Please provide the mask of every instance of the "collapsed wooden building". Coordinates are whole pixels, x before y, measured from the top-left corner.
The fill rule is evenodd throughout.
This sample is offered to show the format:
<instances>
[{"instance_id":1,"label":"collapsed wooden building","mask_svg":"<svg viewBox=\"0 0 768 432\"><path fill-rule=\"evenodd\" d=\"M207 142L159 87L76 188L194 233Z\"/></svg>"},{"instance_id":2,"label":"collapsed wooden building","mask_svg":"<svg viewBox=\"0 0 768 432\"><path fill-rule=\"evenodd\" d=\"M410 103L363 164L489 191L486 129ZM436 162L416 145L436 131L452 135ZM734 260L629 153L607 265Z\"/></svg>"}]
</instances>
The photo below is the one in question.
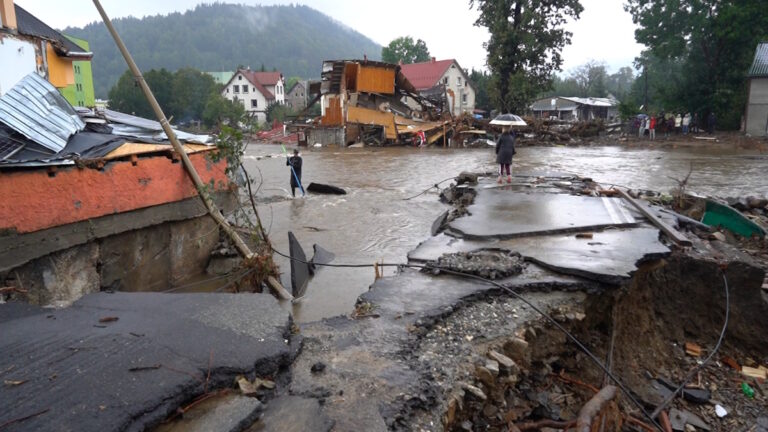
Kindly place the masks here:
<instances>
[{"instance_id":1,"label":"collapsed wooden building","mask_svg":"<svg viewBox=\"0 0 768 432\"><path fill-rule=\"evenodd\" d=\"M309 122L295 122L293 126L299 133L300 144L336 144L345 146L355 143L363 143L367 145L418 144L422 139L424 145L435 144L444 144L452 133L452 118L439 99L429 99L422 97L403 74L400 65L364 60L335 60L323 62L322 81L310 84L310 94L314 97L309 105L321 103L321 116ZM415 110L405 102L406 97L415 100L418 106Z\"/></svg>"}]
</instances>

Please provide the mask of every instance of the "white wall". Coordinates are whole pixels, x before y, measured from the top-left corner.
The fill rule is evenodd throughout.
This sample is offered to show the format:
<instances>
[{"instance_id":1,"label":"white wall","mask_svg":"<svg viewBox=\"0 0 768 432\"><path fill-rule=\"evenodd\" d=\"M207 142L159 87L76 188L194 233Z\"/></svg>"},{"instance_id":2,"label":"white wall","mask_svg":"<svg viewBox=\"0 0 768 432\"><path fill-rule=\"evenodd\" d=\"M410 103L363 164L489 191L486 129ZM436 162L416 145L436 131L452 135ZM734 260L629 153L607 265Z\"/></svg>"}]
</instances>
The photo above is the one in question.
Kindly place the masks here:
<instances>
[{"instance_id":1,"label":"white wall","mask_svg":"<svg viewBox=\"0 0 768 432\"><path fill-rule=\"evenodd\" d=\"M255 86L240 73L236 73L227 85L222 91L222 96L230 100L236 99L242 103L247 113L255 118L260 124L266 120L265 111L268 105L268 101ZM247 92L242 91L245 86L247 88ZM234 90L237 86L237 91Z\"/></svg>"},{"instance_id":2,"label":"white wall","mask_svg":"<svg viewBox=\"0 0 768 432\"><path fill-rule=\"evenodd\" d=\"M461 70L457 64L453 63L446 71L441 80L447 79L448 88L454 92L455 100L452 107L452 111L454 115L458 115L464 112L472 113L475 107L475 91L467 82ZM453 98L449 94L448 98L450 104ZM462 102L463 95L466 95L466 101Z\"/></svg>"},{"instance_id":3,"label":"white wall","mask_svg":"<svg viewBox=\"0 0 768 432\"><path fill-rule=\"evenodd\" d=\"M0 72L0 97L9 90L24 77L31 72L36 72L36 59L35 46L33 43L17 39L4 35L0 40Z\"/></svg>"},{"instance_id":4,"label":"white wall","mask_svg":"<svg viewBox=\"0 0 768 432\"><path fill-rule=\"evenodd\" d=\"M750 80L748 100L747 104L746 133L753 136L768 136L768 78L754 78Z\"/></svg>"}]
</instances>

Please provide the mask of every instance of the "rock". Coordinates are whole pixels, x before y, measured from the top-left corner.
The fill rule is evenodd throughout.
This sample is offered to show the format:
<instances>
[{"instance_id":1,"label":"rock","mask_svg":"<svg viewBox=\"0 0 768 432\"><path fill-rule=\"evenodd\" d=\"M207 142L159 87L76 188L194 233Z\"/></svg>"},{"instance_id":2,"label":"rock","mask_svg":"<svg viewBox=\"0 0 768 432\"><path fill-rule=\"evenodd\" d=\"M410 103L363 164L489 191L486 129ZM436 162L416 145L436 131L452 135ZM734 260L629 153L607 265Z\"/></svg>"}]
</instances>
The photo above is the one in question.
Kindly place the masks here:
<instances>
[{"instance_id":1,"label":"rock","mask_svg":"<svg viewBox=\"0 0 768 432\"><path fill-rule=\"evenodd\" d=\"M311 372L314 373L318 373L322 372L326 369L326 365L322 362L315 362L311 367Z\"/></svg>"},{"instance_id":2,"label":"rock","mask_svg":"<svg viewBox=\"0 0 768 432\"><path fill-rule=\"evenodd\" d=\"M459 185L466 184L477 184L478 176L477 174L467 172L463 172L459 174L460 175L456 178L458 186Z\"/></svg>"},{"instance_id":3,"label":"rock","mask_svg":"<svg viewBox=\"0 0 768 432\"><path fill-rule=\"evenodd\" d=\"M726 236L721 232L714 232L709 235L709 240L715 240L723 242L727 241L726 240Z\"/></svg>"},{"instance_id":4,"label":"rock","mask_svg":"<svg viewBox=\"0 0 768 432\"><path fill-rule=\"evenodd\" d=\"M220 276L228 274L232 272L239 267L243 260L239 256L233 257L217 255L211 257L206 270L207 275Z\"/></svg>"},{"instance_id":5,"label":"rock","mask_svg":"<svg viewBox=\"0 0 768 432\"><path fill-rule=\"evenodd\" d=\"M478 366L475 371L475 375L477 379L488 387L491 388L495 387L496 383L495 382L495 377L493 373L487 368L482 366Z\"/></svg>"},{"instance_id":6,"label":"rock","mask_svg":"<svg viewBox=\"0 0 768 432\"><path fill-rule=\"evenodd\" d=\"M473 424L471 421L467 420L463 422L462 421L461 428L464 430L468 431L472 431L473 429Z\"/></svg>"},{"instance_id":7,"label":"rock","mask_svg":"<svg viewBox=\"0 0 768 432\"><path fill-rule=\"evenodd\" d=\"M763 197L749 197L748 196L747 201L749 207L754 209L765 208L768 204L768 199Z\"/></svg>"},{"instance_id":8,"label":"rock","mask_svg":"<svg viewBox=\"0 0 768 432\"><path fill-rule=\"evenodd\" d=\"M519 369L516 363L510 358L505 355L493 350L488 351L488 357L496 361L500 365L502 369L509 371L512 373L518 373Z\"/></svg>"},{"instance_id":9,"label":"rock","mask_svg":"<svg viewBox=\"0 0 768 432\"><path fill-rule=\"evenodd\" d=\"M528 342L518 337L514 337L504 344L504 348L505 354L518 363L524 364L528 364L527 360L529 357L528 346Z\"/></svg>"},{"instance_id":10,"label":"rock","mask_svg":"<svg viewBox=\"0 0 768 432\"><path fill-rule=\"evenodd\" d=\"M493 360L487 360L485 366L485 368L489 370L494 376L498 376L499 372L499 364L497 361Z\"/></svg>"},{"instance_id":11,"label":"rock","mask_svg":"<svg viewBox=\"0 0 768 432\"><path fill-rule=\"evenodd\" d=\"M462 388L475 397L483 401L487 400L487 397L485 393L479 388L475 386L466 383L462 383Z\"/></svg>"},{"instance_id":12,"label":"rock","mask_svg":"<svg viewBox=\"0 0 768 432\"><path fill-rule=\"evenodd\" d=\"M686 424L685 427L685 431L688 432L696 432L696 428L693 426L689 424Z\"/></svg>"},{"instance_id":13,"label":"rock","mask_svg":"<svg viewBox=\"0 0 768 432\"><path fill-rule=\"evenodd\" d=\"M498 409L495 405L489 404L483 408L483 413L488 419L492 418L497 414L499 410Z\"/></svg>"},{"instance_id":14,"label":"rock","mask_svg":"<svg viewBox=\"0 0 768 432\"><path fill-rule=\"evenodd\" d=\"M458 404L457 400L455 398L451 398L448 405L443 421L446 426L452 425L455 419L455 415L457 410Z\"/></svg>"}]
</instances>

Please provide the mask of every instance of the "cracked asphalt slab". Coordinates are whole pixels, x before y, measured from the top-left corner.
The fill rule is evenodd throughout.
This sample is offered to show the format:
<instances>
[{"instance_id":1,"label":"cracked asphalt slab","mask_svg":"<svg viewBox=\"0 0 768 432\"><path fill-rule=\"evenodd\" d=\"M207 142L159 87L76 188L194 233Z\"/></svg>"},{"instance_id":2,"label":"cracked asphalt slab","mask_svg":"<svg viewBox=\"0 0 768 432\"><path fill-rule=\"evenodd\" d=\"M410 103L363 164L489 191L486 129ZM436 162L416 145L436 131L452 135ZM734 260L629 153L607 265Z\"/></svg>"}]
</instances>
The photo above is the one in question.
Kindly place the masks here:
<instances>
[{"instance_id":1,"label":"cracked asphalt slab","mask_svg":"<svg viewBox=\"0 0 768 432\"><path fill-rule=\"evenodd\" d=\"M5 381L21 384L5 385L0 393L0 425L10 421L3 431L50 430L53 424L58 431L140 431L157 424L183 404L209 389L230 385L236 374L272 375L289 364L295 351L290 344L291 317L270 294L214 294L99 293L85 296L67 309L30 308L27 304L10 303L0 305L0 377ZM24 421L12 421L37 413Z\"/></svg>"}]
</instances>

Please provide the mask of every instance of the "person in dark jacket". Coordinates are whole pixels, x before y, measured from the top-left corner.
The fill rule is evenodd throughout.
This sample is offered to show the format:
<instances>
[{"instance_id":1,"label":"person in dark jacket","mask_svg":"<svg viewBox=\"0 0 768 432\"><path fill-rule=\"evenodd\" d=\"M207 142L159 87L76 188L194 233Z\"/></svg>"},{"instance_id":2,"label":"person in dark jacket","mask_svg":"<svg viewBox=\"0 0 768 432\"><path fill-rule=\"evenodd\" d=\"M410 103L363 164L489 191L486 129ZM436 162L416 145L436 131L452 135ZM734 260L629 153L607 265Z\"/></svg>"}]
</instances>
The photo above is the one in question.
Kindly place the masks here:
<instances>
[{"instance_id":1,"label":"person in dark jacket","mask_svg":"<svg viewBox=\"0 0 768 432\"><path fill-rule=\"evenodd\" d=\"M286 160L286 166L292 166L290 181L291 188L292 194L295 198L295 190L298 186L303 192L303 188L301 184L302 163L302 159L299 155L298 149L294 149L294 155Z\"/></svg>"},{"instance_id":2,"label":"person in dark jacket","mask_svg":"<svg viewBox=\"0 0 768 432\"><path fill-rule=\"evenodd\" d=\"M502 134L498 139L495 150L497 157L497 162L500 166L498 181L499 184L503 183L504 172L506 171L507 179L507 183L512 183L511 172L511 166L513 157L516 152L514 147L515 141L515 136L513 132L511 132L509 127L505 127Z\"/></svg>"}]
</instances>

